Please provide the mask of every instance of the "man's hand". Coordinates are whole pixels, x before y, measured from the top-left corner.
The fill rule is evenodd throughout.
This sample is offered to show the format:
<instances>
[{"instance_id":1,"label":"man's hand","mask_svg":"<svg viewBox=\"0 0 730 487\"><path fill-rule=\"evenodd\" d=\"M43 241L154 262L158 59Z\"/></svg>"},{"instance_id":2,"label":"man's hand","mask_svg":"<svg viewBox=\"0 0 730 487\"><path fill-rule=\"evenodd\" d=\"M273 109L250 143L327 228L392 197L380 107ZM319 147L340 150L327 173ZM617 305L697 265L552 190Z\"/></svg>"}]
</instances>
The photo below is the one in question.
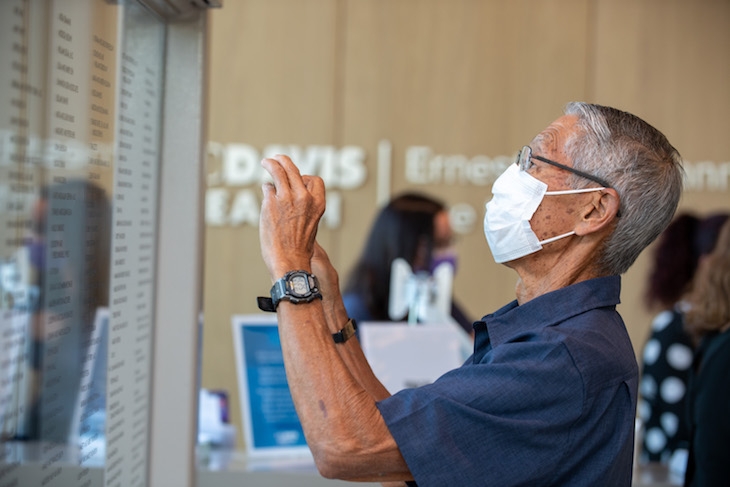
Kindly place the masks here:
<instances>
[{"instance_id":1,"label":"man's hand","mask_svg":"<svg viewBox=\"0 0 730 487\"><path fill-rule=\"evenodd\" d=\"M325 209L325 188L321 178L313 176L302 176L289 157L281 155L263 160L261 164L272 177L274 181L263 185L263 198L261 210L259 231L262 256L273 281L281 277L288 271L300 269L310 271L318 225Z\"/></svg>"},{"instance_id":2,"label":"man's hand","mask_svg":"<svg viewBox=\"0 0 730 487\"><path fill-rule=\"evenodd\" d=\"M322 288L328 287L327 291L336 291L339 295L339 278L336 270L333 265L332 265L326 252L316 241L314 247L313 256L311 260L312 273L318 277Z\"/></svg>"}]
</instances>

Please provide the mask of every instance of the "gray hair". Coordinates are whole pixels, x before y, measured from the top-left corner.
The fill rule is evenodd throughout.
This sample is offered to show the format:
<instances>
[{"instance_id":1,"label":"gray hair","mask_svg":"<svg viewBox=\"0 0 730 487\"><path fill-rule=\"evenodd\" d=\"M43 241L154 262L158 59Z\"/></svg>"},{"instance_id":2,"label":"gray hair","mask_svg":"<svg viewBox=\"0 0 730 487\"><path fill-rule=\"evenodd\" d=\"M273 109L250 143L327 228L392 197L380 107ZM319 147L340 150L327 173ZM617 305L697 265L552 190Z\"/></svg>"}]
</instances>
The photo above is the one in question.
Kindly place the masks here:
<instances>
[{"instance_id":1,"label":"gray hair","mask_svg":"<svg viewBox=\"0 0 730 487\"><path fill-rule=\"evenodd\" d=\"M567 142L565 149L575 168L597 176L609 182L619 195L620 209L616 227L605 243L597 263L601 271L611 274L621 274L627 271L639 255L671 222L681 196L684 173L680 154L659 131L635 115L613 108L592 104L573 102L566 105L565 114L578 116L577 130ZM578 185L580 178L574 177L573 184Z\"/></svg>"}]
</instances>

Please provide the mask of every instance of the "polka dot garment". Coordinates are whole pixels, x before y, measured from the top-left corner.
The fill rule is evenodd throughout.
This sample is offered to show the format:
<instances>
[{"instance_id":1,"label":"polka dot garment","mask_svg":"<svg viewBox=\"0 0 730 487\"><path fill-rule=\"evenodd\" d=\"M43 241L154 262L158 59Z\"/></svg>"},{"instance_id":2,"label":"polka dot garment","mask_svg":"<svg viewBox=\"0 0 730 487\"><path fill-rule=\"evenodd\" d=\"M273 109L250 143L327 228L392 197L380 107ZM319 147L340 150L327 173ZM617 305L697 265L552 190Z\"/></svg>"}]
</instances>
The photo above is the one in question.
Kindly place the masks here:
<instances>
[{"instance_id":1,"label":"polka dot garment","mask_svg":"<svg viewBox=\"0 0 730 487\"><path fill-rule=\"evenodd\" d=\"M640 456L641 462L661 462L667 464L671 461L673 455L685 455L688 444L688 432L685 397L688 379L693 357L692 342L683 329L683 315L679 309L663 311L653 319L651 334L643 349L638 415L642 422L644 430Z\"/></svg>"}]
</instances>

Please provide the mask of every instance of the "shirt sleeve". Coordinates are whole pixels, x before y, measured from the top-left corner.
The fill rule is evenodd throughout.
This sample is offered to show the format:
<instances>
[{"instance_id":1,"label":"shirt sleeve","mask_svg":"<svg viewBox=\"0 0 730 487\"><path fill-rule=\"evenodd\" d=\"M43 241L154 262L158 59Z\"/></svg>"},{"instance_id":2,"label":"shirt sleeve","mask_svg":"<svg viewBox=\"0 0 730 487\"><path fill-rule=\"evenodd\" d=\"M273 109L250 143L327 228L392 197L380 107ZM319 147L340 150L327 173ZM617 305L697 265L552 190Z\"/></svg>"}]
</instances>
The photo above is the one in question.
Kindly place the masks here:
<instances>
[{"instance_id":1,"label":"shirt sleeve","mask_svg":"<svg viewBox=\"0 0 730 487\"><path fill-rule=\"evenodd\" d=\"M539 485L533 479L551 479L551 471L569 448L571 441L571 426L581 415L584 393L582 378L565 346L561 343L527 342L506 343L492 351L485 363L467 364L444 375L432 384L418 388L403 390L378 403L378 407L398 445L419 487L455 485Z\"/></svg>"}]
</instances>

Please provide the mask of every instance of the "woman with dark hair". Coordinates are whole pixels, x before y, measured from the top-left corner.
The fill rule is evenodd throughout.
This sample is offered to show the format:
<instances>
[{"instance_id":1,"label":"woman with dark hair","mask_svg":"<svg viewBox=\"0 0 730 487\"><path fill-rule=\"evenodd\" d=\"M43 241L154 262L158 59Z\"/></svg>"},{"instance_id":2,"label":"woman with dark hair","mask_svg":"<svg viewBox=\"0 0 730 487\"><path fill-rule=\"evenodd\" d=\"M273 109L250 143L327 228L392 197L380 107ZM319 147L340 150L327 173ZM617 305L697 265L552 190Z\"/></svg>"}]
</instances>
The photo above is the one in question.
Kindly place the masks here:
<instances>
[{"instance_id":1,"label":"woman with dark hair","mask_svg":"<svg viewBox=\"0 0 730 487\"><path fill-rule=\"evenodd\" d=\"M455 266L456 258L452 245L453 236L447 209L442 202L423 194L408 192L393 198L379 213L374 221L362 252L349 276L344 289L343 298L350 317L360 321L403 321L407 316L391 318L389 314L389 303L391 280L391 268L394 260L400 258L405 260L414 272L423 271L431 272L440 262L451 261ZM469 334L472 330L471 323L456 306L452 304L452 316Z\"/></svg>"},{"instance_id":2,"label":"woman with dark hair","mask_svg":"<svg viewBox=\"0 0 730 487\"><path fill-rule=\"evenodd\" d=\"M688 398L690 437L689 453L684 486L692 487L727 486L730 476L730 220L723 227L713 252L701 260L693 288L688 298L689 308L686 314L686 328L699 345L691 369Z\"/></svg>"},{"instance_id":3,"label":"woman with dark hair","mask_svg":"<svg viewBox=\"0 0 730 487\"><path fill-rule=\"evenodd\" d=\"M669 465L672 470L681 475L685 466L689 437L686 415L686 404L685 397L694 347L694 342L684 328L684 316L687 309L686 294L692 290L694 276L701 258L712 251L722 224L728 219L728 214L718 214L702 219L692 214L686 213L677 216L660 237L656 247L645 296L645 303L648 309L658 312L652 322L651 334L644 347L643 353L638 416L643 424L644 432L642 440L640 458L642 462L659 462Z\"/></svg>"}]
</instances>

